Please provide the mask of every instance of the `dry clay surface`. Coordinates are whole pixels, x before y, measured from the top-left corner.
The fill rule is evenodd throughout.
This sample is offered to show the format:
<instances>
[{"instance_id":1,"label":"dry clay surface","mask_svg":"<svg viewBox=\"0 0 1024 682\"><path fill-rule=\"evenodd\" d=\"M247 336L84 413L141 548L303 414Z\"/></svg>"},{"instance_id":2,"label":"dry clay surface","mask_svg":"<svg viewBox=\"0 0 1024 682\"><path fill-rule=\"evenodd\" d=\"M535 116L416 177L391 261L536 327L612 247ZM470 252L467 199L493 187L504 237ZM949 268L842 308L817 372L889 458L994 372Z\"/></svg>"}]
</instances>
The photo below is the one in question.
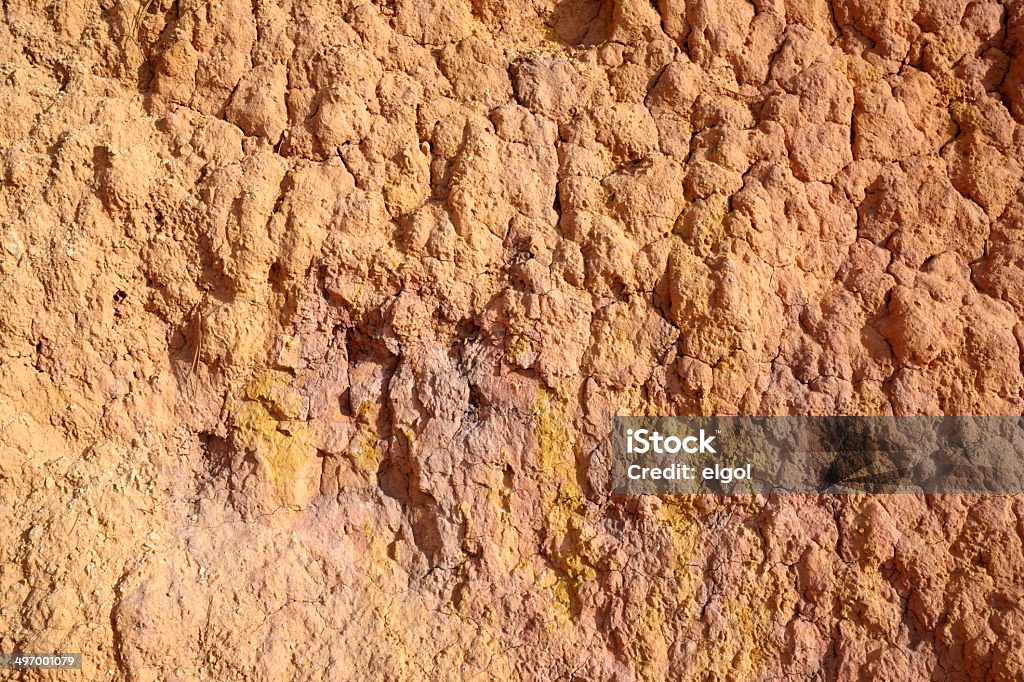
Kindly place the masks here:
<instances>
[{"instance_id":1,"label":"dry clay surface","mask_svg":"<svg viewBox=\"0 0 1024 682\"><path fill-rule=\"evenodd\" d=\"M609 494L611 416L624 414L1021 414L1024 293L1024 4L1019 0L510 0L98 0L3 0L0 54L0 651L83 651L85 680L1021 680L1024 676L1024 500L1010 497L619 498Z\"/></svg>"}]
</instances>

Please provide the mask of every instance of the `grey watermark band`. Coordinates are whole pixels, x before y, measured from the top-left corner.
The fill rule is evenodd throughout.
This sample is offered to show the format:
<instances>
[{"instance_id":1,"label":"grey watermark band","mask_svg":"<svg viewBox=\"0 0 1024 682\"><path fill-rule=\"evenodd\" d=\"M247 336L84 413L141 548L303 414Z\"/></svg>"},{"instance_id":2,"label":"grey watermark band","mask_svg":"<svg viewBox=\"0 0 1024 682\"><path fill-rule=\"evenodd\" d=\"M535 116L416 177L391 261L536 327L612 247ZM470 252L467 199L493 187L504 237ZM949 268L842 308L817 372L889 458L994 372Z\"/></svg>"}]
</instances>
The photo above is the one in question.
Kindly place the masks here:
<instances>
[{"instance_id":1,"label":"grey watermark band","mask_svg":"<svg viewBox=\"0 0 1024 682\"><path fill-rule=\"evenodd\" d=\"M613 430L612 485L616 494L842 494L846 493L907 494L1024 494L1024 417L706 417L615 417Z\"/></svg>"},{"instance_id":2,"label":"grey watermark band","mask_svg":"<svg viewBox=\"0 0 1024 682\"><path fill-rule=\"evenodd\" d=\"M82 666L82 653L0 653L0 670L56 669L81 670Z\"/></svg>"}]
</instances>

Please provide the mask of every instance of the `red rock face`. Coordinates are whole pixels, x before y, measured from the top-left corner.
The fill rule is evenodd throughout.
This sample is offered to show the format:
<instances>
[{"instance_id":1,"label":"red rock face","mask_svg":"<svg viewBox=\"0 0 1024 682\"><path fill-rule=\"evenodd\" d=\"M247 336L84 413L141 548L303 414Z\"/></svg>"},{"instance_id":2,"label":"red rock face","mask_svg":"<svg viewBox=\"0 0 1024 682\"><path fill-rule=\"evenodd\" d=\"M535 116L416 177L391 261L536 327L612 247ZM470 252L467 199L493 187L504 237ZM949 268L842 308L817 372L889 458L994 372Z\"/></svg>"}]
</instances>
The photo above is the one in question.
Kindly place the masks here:
<instances>
[{"instance_id":1,"label":"red rock face","mask_svg":"<svg viewBox=\"0 0 1024 682\"><path fill-rule=\"evenodd\" d=\"M657 0L199 2L195 0L41 3L7 0L0 28L0 464L0 651L83 651L85 680L523 680L1021 679L1024 675L1024 507L1018 497L617 497L609 495L611 417L618 414L1021 414L1024 289L1024 6L1019 2Z\"/></svg>"}]
</instances>

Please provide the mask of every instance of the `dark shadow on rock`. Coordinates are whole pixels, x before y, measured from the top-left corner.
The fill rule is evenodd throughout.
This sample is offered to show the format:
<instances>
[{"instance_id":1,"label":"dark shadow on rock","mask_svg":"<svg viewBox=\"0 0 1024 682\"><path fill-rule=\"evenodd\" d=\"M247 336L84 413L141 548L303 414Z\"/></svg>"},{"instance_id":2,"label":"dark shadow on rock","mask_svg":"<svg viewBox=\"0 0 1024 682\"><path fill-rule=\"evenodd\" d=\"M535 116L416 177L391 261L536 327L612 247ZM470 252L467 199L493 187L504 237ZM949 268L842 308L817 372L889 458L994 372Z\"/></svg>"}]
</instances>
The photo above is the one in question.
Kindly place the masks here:
<instances>
[{"instance_id":1,"label":"dark shadow on rock","mask_svg":"<svg viewBox=\"0 0 1024 682\"><path fill-rule=\"evenodd\" d=\"M609 38L613 9L613 0L564 0L555 7L550 20L554 38L565 45L574 46L586 46L601 43Z\"/></svg>"}]
</instances>

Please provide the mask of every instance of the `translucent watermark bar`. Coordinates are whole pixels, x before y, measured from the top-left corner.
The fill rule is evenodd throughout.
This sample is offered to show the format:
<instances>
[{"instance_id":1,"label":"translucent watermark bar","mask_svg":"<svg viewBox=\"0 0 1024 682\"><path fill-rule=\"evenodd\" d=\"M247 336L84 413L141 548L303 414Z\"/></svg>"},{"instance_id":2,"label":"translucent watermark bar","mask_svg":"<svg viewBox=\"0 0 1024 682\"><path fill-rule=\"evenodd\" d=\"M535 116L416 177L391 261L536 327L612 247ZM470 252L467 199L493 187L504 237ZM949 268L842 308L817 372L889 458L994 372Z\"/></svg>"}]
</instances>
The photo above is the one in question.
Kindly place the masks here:
<instances>
[{"instance_id":1,"label":"translucent watermark bar","mask_svg":"<svg viewBox=\"0 0 1024 682\"><path fill-rule=\"evenodd\" d=\"M56 670L62 669L69 670L82 670L82 653L0 653L0 670L6 669L11 670L45 669Z\"/></svg>"},{"instance_id":2,"label":"translucent watermark bar","mask_svg":"<svg viewBox=\"0 0 1024 682\"><path fill-rule=\"evenodd\" d=\"M710 417L615 417L613 432L612 483L615 494L650 494L1024 494L1024 417L864 417L842 416L818 417Z\"/></svg>"}]
</instances>

